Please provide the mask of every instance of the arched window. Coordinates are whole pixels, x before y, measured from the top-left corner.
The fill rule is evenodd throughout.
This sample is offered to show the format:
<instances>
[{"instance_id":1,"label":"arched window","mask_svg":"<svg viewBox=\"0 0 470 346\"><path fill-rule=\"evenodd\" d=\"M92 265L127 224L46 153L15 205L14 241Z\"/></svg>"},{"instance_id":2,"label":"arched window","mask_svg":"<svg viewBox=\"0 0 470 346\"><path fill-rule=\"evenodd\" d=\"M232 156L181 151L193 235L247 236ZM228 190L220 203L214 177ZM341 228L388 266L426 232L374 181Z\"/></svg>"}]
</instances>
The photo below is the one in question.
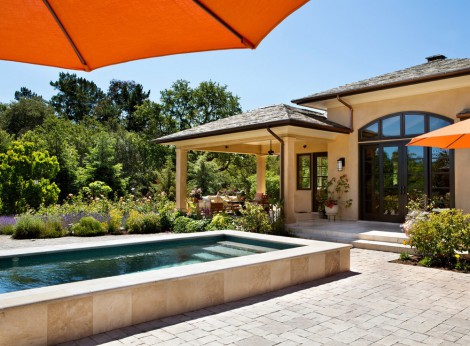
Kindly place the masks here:
<instances>
[{"instance_id":1,"label":"arched window","mask_svg":"<svg viewBox=\"0 0 470 346\"><path fill-rule=\"evenodd\" d=\"M453 206L453 155L452 151L436 148L416 147L405 146L413 137L451 124L452 120L439 115L421 112L408 111L387 115L367 124L359 130L360 176L360 213L362 219L396 222L403 222L406 212L406 206L409 196L413 197L425 194L439 207L446 208Z\"/></svg>"},{"instance_id":2,"label":"arched window","mask_svg":"<svg viewBox=\"0 0 470 346\"><path fill-rule=\"evenodd\" d=\"M359 141L383 140L411 138L421 134L429 132L448 125L453 124L452 120L442 116L430 113L418 112L401 112L385 116L366 125L359 130Z\"/></svg>"}]
</instances>

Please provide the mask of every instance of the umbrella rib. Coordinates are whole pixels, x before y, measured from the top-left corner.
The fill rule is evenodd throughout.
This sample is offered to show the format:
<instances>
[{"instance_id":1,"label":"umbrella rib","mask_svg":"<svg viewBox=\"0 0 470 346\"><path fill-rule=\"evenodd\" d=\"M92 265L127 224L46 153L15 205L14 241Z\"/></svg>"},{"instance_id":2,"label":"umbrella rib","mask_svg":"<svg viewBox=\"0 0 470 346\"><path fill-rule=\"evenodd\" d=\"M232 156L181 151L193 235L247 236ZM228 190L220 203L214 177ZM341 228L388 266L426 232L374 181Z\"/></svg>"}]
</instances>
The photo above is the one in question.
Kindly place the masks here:
<instances>
[{"instance_id":1,"label":"umbrella rib","mask_svg":"<svg viewBox=\"0 0 470 346\"><path fill-rule=\"evenodd\" d=\"M75 44L67 31L57 15L50 4L48 0L43 0L43 1L45 5L56 22L75 52L81 63L84 67L86 72L87 71L91 71L87 64L85 60Z\"/></svg>"},{"instance_id":2,"label":"umbrella rib","mask_svg":"<svg viewBox=\"0 0 470 346\"><path fill-rule=\"evenodd\" d=\"M463 137L465 136L465 134L461 134L459 137L446 146L446 148L449 148L455 143Z\"/></svg>"},{"instance_id":3,"label":"umbrella rib","mask_svg":"<svg viewBox=\"0 0 470 346\"><path fill-rule=\"evenodd\" d=\"M255 45L237 31L226 22L210 9L203 4L198 0L192 0L207 13L222 25L229 31L239 39L240 39L241 43L245 45L247 47L253 49L255 48Z\"/></svg>"}]
</instances>

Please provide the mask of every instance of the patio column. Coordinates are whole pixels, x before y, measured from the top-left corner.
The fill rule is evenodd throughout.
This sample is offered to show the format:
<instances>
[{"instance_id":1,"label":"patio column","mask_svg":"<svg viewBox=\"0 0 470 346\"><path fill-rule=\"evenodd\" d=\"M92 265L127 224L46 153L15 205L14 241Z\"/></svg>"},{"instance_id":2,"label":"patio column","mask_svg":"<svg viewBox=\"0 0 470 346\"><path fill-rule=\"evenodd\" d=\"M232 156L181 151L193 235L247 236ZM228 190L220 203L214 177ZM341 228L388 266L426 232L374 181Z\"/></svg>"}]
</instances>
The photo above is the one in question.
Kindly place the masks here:
<instances>
[{"instance_id":1,"label":"patio column","mask_svg":"<svg viewBox=\"0 0 470 346\"><path fill-rule=\"evenodd\" d=\"M187 150L177 148L176 151L176 208L181 211L186 211L187 182Z\"/></svg>"},{"instance_id":2,"label":"patio column","mask_svg":"<svg viewBox=\"0 0 470 346\"><path fill-rule=\"evenodd\" d=\"M264 155L256 154L256 192L265 194L266 192L266 155Z\"/></svg>"},{"instance_id":3,"label":"patio column","mask_svg":"<svg viewBox=\"0 0 470 346\"><path fill-rule=\"evenodd\" d=\"M295 203L296 181L296 166L295 143L295 138L289 137L284 137L284 157L282 158L284 161L284 175L283 179L284 189L284 212L286 223L295 223L296 219L294 210Z\"/></svg>"}]
</instances>

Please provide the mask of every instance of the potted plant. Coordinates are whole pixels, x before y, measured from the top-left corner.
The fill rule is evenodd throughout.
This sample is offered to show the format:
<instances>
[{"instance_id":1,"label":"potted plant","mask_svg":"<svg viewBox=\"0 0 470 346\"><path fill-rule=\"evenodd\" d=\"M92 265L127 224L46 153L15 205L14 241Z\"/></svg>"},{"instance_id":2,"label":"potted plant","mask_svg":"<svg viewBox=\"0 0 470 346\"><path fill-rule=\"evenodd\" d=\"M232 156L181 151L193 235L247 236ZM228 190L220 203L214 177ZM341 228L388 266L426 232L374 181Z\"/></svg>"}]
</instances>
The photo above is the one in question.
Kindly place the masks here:
<instances>
[{"instance_id":1,"label":"potted plant","mask_svg":"<svg viewBox=\"0 0 470 346\"><path fill-rule=\"evenodd\" d=\"M326 215L330 216L334 216L338 213L339 209L339 204L343 194L349 192L350 185L346 174L342 174L339 178L334 177L329 180L327 184L327 198L324 203ZM349 208L352 204L352 199L348 199L343 202L346 208Z\"/></svg>"},{"instance_id":2,"label":"potted plant","mask_svg":"<svg viewBox=\"0 0 470 346\"><path fill-rule=\"evenodd\" d=\"M317 189L316 198L318 207L318 211L319 215L322 219L326 219L327 217L325 211L325 205L328 199L328 190L324 187L320 187Z\"/></svg>"}]
</instances>

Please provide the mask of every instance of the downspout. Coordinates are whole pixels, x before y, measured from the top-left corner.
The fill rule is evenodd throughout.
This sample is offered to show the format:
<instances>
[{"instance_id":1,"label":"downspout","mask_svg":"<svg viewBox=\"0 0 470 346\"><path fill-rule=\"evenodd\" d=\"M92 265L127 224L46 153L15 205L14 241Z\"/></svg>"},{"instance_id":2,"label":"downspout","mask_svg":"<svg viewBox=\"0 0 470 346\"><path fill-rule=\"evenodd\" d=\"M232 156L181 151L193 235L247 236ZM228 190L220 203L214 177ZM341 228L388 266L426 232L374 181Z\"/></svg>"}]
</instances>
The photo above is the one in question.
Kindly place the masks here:
<instances>
[{"instance_id":1,"label":"downspout","mask_svg":"<svg viewBox=\"0 0 470 346\"><path fill-rule=\"evenodd\" d=\"M353 129L353 107L345 101L342 99L341 99L340 95L337 95L337 100L345 106L350 110L350 130L352 133Z\"/></svg>"},{"instance_id":2,"label":"downspout","mask_svg":"<svg viewBox=\"0 0 470 346\"><path fill-rule=\"evenodd\" d=\"M267 131L277 140L280 142L280 153L281 157L280 168L280 202L284 201L284 141L268 127L267 126Z\"/></svg>"}]
</instances>

